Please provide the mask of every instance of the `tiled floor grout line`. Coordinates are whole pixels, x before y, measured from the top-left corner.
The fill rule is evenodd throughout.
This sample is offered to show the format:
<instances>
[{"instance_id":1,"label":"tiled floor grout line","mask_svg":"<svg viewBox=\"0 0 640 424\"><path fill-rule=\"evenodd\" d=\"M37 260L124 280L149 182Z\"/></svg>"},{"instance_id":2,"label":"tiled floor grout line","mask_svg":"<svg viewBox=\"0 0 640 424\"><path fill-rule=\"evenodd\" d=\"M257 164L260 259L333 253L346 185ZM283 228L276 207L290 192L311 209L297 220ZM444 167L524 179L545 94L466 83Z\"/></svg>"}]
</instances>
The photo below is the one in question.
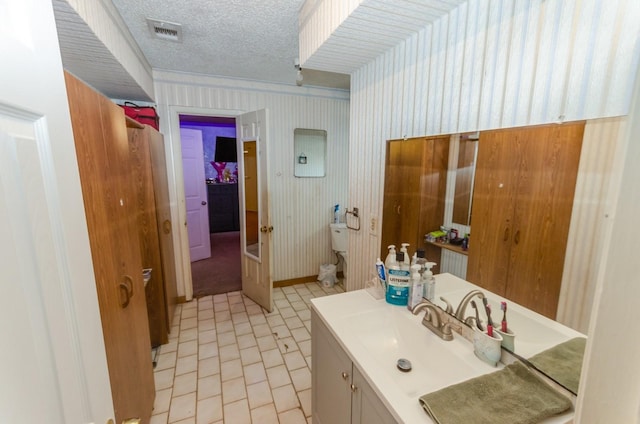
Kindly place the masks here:
<instances>
[{"instance_id":1,"label":"tiled floor grout line","mask_svg":"<svg viewBox=\"0 0 640 424\"><path fill-rule=\"evenodd\" d=\"M156 385L156 399L151 424L226 424L257 423L303 424L311 422L311 349L310 298L343 292L340 286L325 288L316 282L273 289L274 311L268 313L239 292L204 297L178 306L168 344L161 346L155 371Z\"/></svg>"}]
</instances>

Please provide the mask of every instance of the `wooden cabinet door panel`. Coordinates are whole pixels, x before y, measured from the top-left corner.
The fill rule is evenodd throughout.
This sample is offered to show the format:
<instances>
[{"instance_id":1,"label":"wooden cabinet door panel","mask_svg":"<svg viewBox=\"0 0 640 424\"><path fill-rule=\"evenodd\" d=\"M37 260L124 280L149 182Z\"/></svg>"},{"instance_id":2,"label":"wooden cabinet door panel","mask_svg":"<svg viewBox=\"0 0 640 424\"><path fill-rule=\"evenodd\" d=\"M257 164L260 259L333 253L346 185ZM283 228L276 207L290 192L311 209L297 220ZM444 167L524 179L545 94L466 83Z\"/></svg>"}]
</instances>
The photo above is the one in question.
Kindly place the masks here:
<instances>
[{"instance_id":1,"label":"wooden cabinet door panel","mask_svg":"<svg viewBox=\"0 0 640 424\"><path fill-rule=\"evenodd\" d=\"M137 217L138 233L140 243L142 263L143 268L152 268L151 278L144 290L145 294L148 316L151 346L157 346L168 342L168 330L166 326L164 281L160 251L157 216L155 193L149 144L150 140L149 131L145 128L136 127L127 127L130 155L131 173L130 184L134 192L134 206Z\"/></svg>"},{"instance_id":2,"label":"wooden cabinet door panel","mask_svg":"<svg viewBox=\"0 0 640 424\"><path fill-rule=\"evenodd\" d=\"M70 75L65 73L73 129L79 168L101 315L116 421L121 423L124 419L138 417L144 422L149 422L155 395L146 309L141 271L142 269L133 200L130 190L127 136L123 112L120 108Z\"/></svg>"},{"instance_id":3,"label":"wooden cabinet door panel","mask_svg":"<svg viewBox=\"0 0 640 424\"><path fill-rule=\"evenodd\" d=\"M471 232L468 261L467 280L500 295L504 295L506 291L509 262L509 249L513 232L513 201L517 182L512 173L512 164L520 153L515 142L511 148L506 148L512 137L512 132L502 130L482 132L479 141L472 207Z\"/></svg>"},{"instance_id":4,"label":"wooden cabinet door panel","mask_svg":"<svg viewBox=\"0 0 640 424\"><path fill-rule=\"evenodd\" d=\"M562 277L568 232L569 228L584 128L584 122L563 125L544 126L519 130L519 135L526 146L526 154L520 158L518 170L518 188L514 211L514 232L510 252L509 283L505 297L551 318L555 318Z\"/></svg>"},{"instance_id":5,"label":"wooden cabinet door panel","mask_svg":"<svg viewBox=\"0 0 640 424\"><path fill-rule=\"evenodd\" d=\"M388 245L395 244L398 252L402 243L410 243L409 251L411 255L417 248L423 246L423 237L426 232L439 228L443 221L449 142L449 136L441 137L423 137L404 140L392 140L388 142L385 170L385 180L381 245L381 259L386 258Z\"/></svg>"},{"instance_id":6,"label":"wooden cabinet door panel","mask_svg":"<svg viewBox=\"0 0 640 424\"><path fill-rule=\"evenodd\" d=\"M173 246L173 232L170 209L170 204L164 140L162 134L148 127L144 130L150 135L149 146L150 150L156 207L158 229L164 285L164 293L166 313L166 328L170 332L177 301L177 282L174 251Z\"/></svg>"}]
</instances>

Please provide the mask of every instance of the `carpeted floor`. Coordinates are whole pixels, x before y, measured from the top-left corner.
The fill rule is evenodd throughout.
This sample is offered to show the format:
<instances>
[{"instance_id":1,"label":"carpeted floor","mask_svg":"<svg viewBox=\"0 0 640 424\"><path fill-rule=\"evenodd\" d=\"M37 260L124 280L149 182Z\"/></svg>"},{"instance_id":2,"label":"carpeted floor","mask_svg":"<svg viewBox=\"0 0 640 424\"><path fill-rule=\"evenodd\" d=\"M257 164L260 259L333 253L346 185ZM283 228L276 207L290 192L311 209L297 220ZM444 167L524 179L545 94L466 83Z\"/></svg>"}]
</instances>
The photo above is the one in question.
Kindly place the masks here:
<instances>
[{"instance_id":1,"label":"carpeted floor","mask_svg":"<svg viewBox=\"0 0 640 424\"><path fill-rule=\"evenodd\" d=\"M212 257L191 263L192 276L193 282L193 294L194 298L224 293L241 290L242 287L241 278L240 245L240 232L226 232L222 233L210 233L211 249Z\"/></svg>"}]
</instances>

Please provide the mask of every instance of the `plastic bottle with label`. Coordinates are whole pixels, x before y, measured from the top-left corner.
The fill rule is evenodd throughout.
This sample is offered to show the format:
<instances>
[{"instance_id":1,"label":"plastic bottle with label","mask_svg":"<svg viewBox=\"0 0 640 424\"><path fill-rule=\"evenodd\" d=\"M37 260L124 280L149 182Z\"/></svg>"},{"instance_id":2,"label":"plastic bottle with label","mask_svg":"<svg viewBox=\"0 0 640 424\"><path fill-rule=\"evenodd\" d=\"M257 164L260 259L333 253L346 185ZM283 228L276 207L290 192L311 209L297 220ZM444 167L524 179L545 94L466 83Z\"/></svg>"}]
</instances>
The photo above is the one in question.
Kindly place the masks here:
<instances>
[{"instance_id":1,"label":"plastic bottle with label","mask_svg":"<svg viewBox=\"0 0 640 424\"><path fill-rule=\"evenodd\" d=\"M423 269L421 265L416 264L411 266L411 284L410 288L408 301L407 305L408 309L412 311L415 306L419 304L422 300L424 291L424 283L420 274L420 270Z\"/></svg>"},{"instance_id":2,"label":"plastic bottle with label","mask_svg":"<svg viewBox=\"0 0 640 424\"><path fill-rule=\"evenodd\" d=\"M433 275L431 268L437 264L433 262L425 262L425 270L422 275L422 281L424 285L424 297L433 302L435 297L435 278Z\"/></svg>"},{"instance_id":3,"label":"plastic bottle with label","mask_svg":"<svg viewBox=\"0 0 640 424\"><path fill-rule=\"evenodd\" d=\"M395 305L406 306L408 302L411 277L409 267L408 265L404 263L404 253L399 251L396 255L396 262L388 268L387 288L385 296L386 302Z\"/></svg>"}]
</instances>

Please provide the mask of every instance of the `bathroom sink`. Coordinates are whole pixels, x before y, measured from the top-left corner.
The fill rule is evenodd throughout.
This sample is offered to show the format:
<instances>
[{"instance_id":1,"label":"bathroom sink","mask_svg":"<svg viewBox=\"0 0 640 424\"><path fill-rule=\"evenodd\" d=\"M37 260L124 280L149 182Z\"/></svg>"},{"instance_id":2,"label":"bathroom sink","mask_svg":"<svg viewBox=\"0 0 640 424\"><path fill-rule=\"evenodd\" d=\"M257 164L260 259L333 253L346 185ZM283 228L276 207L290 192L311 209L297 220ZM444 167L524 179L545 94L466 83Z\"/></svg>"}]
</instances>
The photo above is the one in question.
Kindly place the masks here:
<instances>
[{"instance_id":1,"label":"bathroom sink","mask_svg":"<svg viewBox=\"0 0 640 424\"><path fill-rule=\"evenodd\" d=\"M444 341L432 333L421 324L422 313L415 317L404 307L393 306L379 311L370 311L349 317L344 324L351 336L368 354L368 361L375 364L380 373L384 375L385 384L392 384L407 397L416 397L458 381L462 381L477 373L479 362L473 353L470 344L456 334L453 341ZM409 360L413 366L410 372L402 372L397 367L397 361L402 358ZM496 370L489 367L487 371Z\"/></svg>"}]
</instances>

